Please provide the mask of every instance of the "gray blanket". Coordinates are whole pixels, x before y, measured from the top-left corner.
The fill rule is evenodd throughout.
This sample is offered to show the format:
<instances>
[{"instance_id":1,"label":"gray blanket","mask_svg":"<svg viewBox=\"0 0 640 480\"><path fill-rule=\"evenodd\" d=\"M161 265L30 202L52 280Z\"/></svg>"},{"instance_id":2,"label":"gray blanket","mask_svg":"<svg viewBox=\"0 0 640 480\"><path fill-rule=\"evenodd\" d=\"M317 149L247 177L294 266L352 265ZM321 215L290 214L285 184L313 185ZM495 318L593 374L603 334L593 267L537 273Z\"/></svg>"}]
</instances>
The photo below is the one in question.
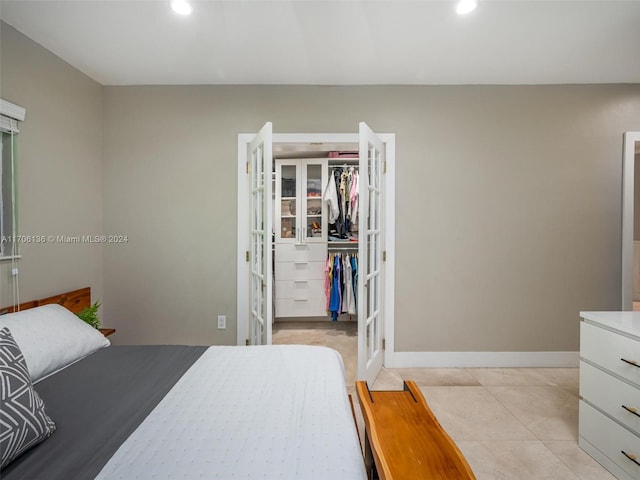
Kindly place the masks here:
<instances>
[{"instance_id":1,"label":"gray blanket","mask_svg":"<svg viewBox=\"0 0 640 480\"><path fill-rule=\"evenodd\" d=\"M57 430L50 438L24 454L4 469L1 474L2 480L88 480L94 478L120 446L146 417L180 378L208 347L170 346L117 346L102 349L35 385L35 389L43 399L47 413L56 422Z\"/></svg>"}]
</instances>

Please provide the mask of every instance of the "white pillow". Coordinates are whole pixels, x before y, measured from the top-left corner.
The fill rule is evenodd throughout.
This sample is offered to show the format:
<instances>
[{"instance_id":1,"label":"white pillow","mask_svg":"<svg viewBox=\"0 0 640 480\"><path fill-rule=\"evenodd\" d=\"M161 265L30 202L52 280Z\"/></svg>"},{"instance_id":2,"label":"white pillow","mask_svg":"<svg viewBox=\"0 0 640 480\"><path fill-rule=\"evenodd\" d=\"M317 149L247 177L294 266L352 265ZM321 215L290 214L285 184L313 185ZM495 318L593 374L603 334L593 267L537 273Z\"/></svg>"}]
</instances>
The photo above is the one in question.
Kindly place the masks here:
<instances>
[{"instance_id":1,"label":"white pillow","mask_svg":"<svg viewBox=\"0 0 640 480\"><path fill-rule=\"evenodd\" d=\"M67 309L57 304L52 304L0 316L0 328L7 327L23 354L32 380L34 383L99 349L110 345L109 340L96 329L90 326Z\"/></svg>"}]
</instances>

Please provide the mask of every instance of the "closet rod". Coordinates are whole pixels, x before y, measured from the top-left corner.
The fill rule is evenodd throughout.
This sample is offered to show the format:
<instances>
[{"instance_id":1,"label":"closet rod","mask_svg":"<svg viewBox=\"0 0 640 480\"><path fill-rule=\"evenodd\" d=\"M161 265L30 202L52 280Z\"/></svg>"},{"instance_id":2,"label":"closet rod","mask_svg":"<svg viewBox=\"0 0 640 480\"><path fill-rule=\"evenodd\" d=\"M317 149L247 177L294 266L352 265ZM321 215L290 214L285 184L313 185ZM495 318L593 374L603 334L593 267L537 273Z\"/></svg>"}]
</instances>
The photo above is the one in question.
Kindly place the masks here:
<instances>
[{"instance_id":1,"label":"closet rod","mask_svg":"<svg viewBox=\"0 0 640 480\"><path fill-rule=\"evenodd\" d=\"M329 244L328 246L328 250L331 251L357 251L358 249L358 245L333 245Z\"/></svg>"},{"instance_id":2,"label":"closet rod","mask_svg":"<svg viewBox=\"0 0 640 480\"><path fill-rule=\"evenodd\" d=\"M329 158L328 160L328 164L330 167L349 166L356 166L356 168L359 164L359 159L357 158Z\"/></svg>"}]
</instances>

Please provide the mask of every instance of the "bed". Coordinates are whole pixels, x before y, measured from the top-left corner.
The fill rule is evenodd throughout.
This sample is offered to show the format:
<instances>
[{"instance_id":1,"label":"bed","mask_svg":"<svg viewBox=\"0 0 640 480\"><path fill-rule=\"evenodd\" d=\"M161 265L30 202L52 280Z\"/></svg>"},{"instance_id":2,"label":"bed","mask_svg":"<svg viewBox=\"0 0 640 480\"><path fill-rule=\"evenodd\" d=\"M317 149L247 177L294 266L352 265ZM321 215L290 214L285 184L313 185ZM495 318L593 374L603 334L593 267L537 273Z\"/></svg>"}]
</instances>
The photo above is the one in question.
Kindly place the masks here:
<instances>
[{"instance_id":1,"label":"bed","mask_svg":"<svg viewBox=\"0 0 640 480\"><path fill-rule=\"evenodd\" d=\"M3 480L32 479L312 479L365 479L366 475L351 406L346 391L342 362L338 353L328 348L290 345L250 347L157 345L153 346L111 346L106 338L79 320L59 303L76 312L90 303L90 291L78 303L79 290L28 304L34 308L0 316L1 347L19 347L28 367L28 373L44 407L43 425L53 429L43 440L20 454L0 471ZM7 399L3 405L0 438L5 449L8 441ZM89 342L91 352L70 353ZM3 364L3 384L10 368ZM47 425L47 417L55 426Z\"/></svg>"}]
</instances>

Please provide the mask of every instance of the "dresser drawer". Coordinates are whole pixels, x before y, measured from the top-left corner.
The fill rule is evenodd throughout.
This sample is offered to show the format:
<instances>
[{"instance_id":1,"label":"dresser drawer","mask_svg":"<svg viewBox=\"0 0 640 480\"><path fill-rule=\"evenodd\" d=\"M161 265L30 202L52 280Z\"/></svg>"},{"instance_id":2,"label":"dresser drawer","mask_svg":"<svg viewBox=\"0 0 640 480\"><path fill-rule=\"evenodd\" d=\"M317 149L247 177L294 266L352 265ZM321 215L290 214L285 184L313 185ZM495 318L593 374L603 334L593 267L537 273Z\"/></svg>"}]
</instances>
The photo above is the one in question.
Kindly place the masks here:
<instances>
[{"instance_id":1,"label":"dresser drawer","mask_svg":"<svg viewBox=\"0 0 640 480\"><path fill-rule=\"evenodd\" d=\"M324 292L324 280L300 280L296 281L292 280L287 280L285 281L275 281L275 291L276 299L288 298L300 300L321 297L326 300L326 296Z\"/></svg>"},{"instance_id":2,"label":"dresser drawer","mask_svg":"<svg viewBox=\"0 0 640 480\"><path fill-rule=\"evenodd\" d=\"M321 296L307 299L298 299L286 298L276 299L275 303L276 307L276 317L294 317L317 316L327 316L326 305L326 298Z\"/></svg>"},{"instance_id":3,"label":"dresser drawer","mask_svg":"<svg viewBox=\"0 0 640 480\"><path fill-rule=\"evenodd\" d=\"M275 267L275 277L276 281L291 280L324 280L325 276L325 262L293 261L291 262L276 262Z\"/></svg>"},{"instance_id":4,"label":"dresser drawer","mask_svg":"<svg viewBox=\"0 0 640 480\"><path fill-rule=\"evenodd\" d=\"M275 244L275 261L278 262L303 261L326 261L327 257L327 243L308 243L302 244L289 243L285 244Z\"/></svg>"},{"instance_id":5,"label":"dresser drawer","mask_svg":"<svg viewBox=\"0 0 640 480\"><path fill-rule=\"evenodd\" d=\"M580 356L640 386L640 342L630 338L590 324L582 321L580 329L580 343L581 347ZM637 362L638 367L622 360L623 359L632 362Z\"/></svg>"},{"instance_id":6,"label":"dresser drawer","mask_svg":"<svg viewBox=\"0 0 640 480\"><path fill-rule=\"evenodd\" d=\"M581 400L579 404L580 436L586 440L595 447L610 460L633 478L640 478L640 466L624 455L623 451L640 459L640 438Z\"/></svg>"},{"instance_id":7,"label":"dresser drawer","mask_svg":"<svg viewBox=\"0 0 640 480\"><path fill-rule=\"evenodd\" d=\"M640 399L640 390L582 361L580 365L580 394L585 400L601 409L640 435ZM637 409L637 415L624 408L623 405L629 409Z\"/></svg>"}]
</instances>

